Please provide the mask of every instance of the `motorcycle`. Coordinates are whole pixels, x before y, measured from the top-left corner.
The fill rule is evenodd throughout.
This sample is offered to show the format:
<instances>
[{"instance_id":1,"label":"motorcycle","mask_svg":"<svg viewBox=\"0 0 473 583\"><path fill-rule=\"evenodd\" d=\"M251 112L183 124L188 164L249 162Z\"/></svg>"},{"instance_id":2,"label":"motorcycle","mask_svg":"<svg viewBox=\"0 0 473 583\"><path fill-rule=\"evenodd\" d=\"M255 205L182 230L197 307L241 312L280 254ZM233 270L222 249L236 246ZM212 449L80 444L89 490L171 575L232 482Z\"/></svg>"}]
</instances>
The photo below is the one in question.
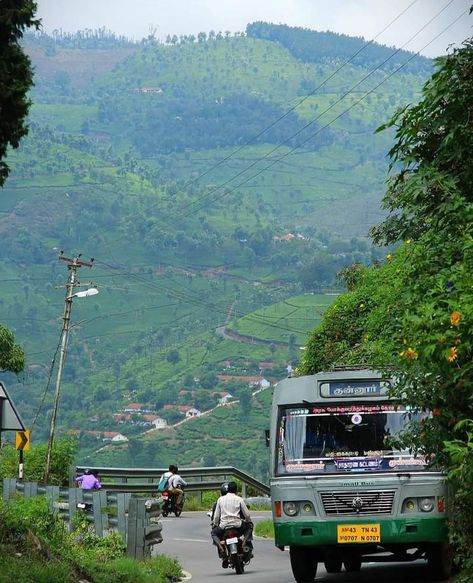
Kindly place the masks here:
<instances>
[{"instance_id":1,"label":"motorcycle","mask_svg":"<svg viewBox=\"0 0 473 583\"><path fill-rule=\"evenodd\" d=\"M162 516L166 518L169 514L174 513L177 518L181 515L183 509L185 496L183 493L181 502L178 506L177 501L177 494L167 490L162 492L161 496L163 500L162 511Z\"/></svg>"},{"instance_id":2,"label":"motorcycle","mask_svg":"<svg viewBox=\"0 0 473 583\"><path fill-rule=\"evenodd\" d=\"M233 527L229 527L224 530L224 533L222 539L225 548L222 565L225 567L229 566L235 570L236 574L243 574L245 566L248 565L253 556L252 549L245 537L239 534L238 530Z\"/></svg>"}]
</instances>

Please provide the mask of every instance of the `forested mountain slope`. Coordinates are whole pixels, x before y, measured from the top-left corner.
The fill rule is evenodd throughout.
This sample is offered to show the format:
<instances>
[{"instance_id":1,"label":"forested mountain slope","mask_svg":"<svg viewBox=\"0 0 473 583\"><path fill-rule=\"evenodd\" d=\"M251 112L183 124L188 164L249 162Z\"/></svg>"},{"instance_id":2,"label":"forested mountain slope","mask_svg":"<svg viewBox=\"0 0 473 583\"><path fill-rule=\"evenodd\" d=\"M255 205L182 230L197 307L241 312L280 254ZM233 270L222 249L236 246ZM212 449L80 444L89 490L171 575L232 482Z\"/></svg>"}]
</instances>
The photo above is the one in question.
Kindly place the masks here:
<instances>
[{"instance_id":1,"label":"forested mountain slope","mask_svg":"<svg viewBox=\"0 0 473 583\"><path fill-rule=\"evenodd\" d=\"M431 61L386 47L371 45L363 49L363 40L255 22L243 35L213 33L169 39L164 45L151 38L137 44L105 34L29 36L25 45L37 68L29 135L8 159L13 171L0 196L1 320L26 348L28 367L20 382L8 377L27 424L34 424L34 439L44 439L48 429L48 417L61 320L66 267L56 259L60 250L96 258L92 271L80 270L81 282L93 281L101 292L92 299L74 300L72 329L63 385L59 419L61 430L82 429L84 452L96 447L96 436L87 432L121 431L131 438L142 430L139 425L120 426L115 417L129 401L152 404L152 409L174 422L178 417L163 405L209 406L220 392L247 391L247 387L223 385L218 378L230 361L235 375L262 375L261 362L272 362L271 381L281 377L288 361L296 362L308 330L326 306L331 296L301 296L334 289L337 271L354 262L369 262L381 255L366 240L367 229L380 217L379 201L383 193L389 135L372 133L396 108L414 99L430 71ZM256 346L215 336L215 329L232 325L235 331L265 340ZM301 313L301 299L290 305L294 296L314 299Z\"/></svg>"}]
</instances>

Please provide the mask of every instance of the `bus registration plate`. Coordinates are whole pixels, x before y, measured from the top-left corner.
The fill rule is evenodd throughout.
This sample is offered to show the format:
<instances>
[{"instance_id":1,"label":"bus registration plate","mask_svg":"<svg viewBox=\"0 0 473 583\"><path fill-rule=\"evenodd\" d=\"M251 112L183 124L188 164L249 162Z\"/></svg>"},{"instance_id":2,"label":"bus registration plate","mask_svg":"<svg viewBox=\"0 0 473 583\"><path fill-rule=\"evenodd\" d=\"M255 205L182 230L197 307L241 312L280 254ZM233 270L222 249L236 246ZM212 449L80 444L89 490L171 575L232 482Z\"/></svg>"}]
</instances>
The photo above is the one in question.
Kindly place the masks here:
<instances>
[{"instance_id":1,"label":"bus registration plate","mask_svg":"<svg viewBox=\"0 0 473 583\"><path fill-rule=\"evenodd\" d=\"M380 524L352 524L348 525L337 525L337 543L376 543L381 541L380 534Z\"/></svg>"}]
</instances>

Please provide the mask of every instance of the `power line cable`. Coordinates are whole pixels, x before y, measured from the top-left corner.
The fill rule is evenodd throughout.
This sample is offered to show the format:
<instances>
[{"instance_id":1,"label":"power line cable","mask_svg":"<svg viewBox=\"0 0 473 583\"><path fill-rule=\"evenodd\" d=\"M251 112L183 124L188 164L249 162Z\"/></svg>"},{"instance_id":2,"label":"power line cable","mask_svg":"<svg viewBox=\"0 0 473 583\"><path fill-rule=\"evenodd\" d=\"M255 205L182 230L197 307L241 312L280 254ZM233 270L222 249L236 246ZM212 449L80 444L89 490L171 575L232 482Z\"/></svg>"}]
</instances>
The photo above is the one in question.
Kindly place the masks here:
<instances>
[{"instance_id":1,"label":"power line cable","mask_svg":"<svg viewBox=\"0 0 473 583\"><path fill-rule=\"evenodd\" d=\"M409 62L418 55L415 52L408 60L403 63L381 81L373 88L362 95L362 97L333 119L327 124L323 127L319 129L316 133L318 133L327 127L343 115L348 111L360 103L365 97L371 93L384 83L391 77L395 74ZM278 158L271 161L265 168L261 170L256 174L242 182L233 188L230 192L234 191L237 188L241 186L247 182L253 179L266 170L278 162L283 158L287 157L291 152L291 151L285 153ZM425 49L428 46L449 28L459 20L468 11L465 11L460 15L431 40L420 49L421 50ZM452 0L448 4L433 17L402 46L404 46L419 34L423 30L449 5L454 1ZM297 147L299 148L309 140L312 139L315 134L313 134L306 139ZM364 81L366 77L372 74L376 69L374 70L354 86L357 86ZM226 192L219 197L210 202L215 202L219 198L223 198L221 197L226 196L230 193ZM181 296L179 299L186 301L187 298ZM312 124L316 120L314 120L305 126L307 127ZM194 298L193 302L195 306L195 304L199 302ZM226 314L226 310L220 310L220 312ZM253 315L254 320L259 322L259 318L255 318ZM346 92L342 98L346 96L350 92ZM293 330L299 333L302 333L302 331L298 330ZM400 48L395 52L399 52ZM296 150L295 146L292 150ZM206 305L201 303L200 301L200 305ZM215 305L211 307L215 309ZM188 296L187 301L190 301ZM170 292L175 294L175 292ZM177 295L174 297L178 297ZM219 311L218 309L215 311Z\"/></svg>"},{"instance_id":2,"label":"power line cable","mask_svg":"<svg viewBox=\"0 0 473 583\"><path fill-rule=\"evenodd\" d=\"M142 281L143 285L149 287L162 291L183 302L191 303L194 305L208 309L212 309L213 311L226 316L227 312L227 307L220 307L214 303L210 304L201 299L186 292L181 289L177 290L154 283L147 280L141 280L138 275L130 272L125 272L121 271L122 276L130 277L136 280ZM282 327L275 324L268 323L265 319L265 317L254 314L249 315L235 310L235 313L240 317L245 317L249 318L257 323L263 323L275 328L277 328L296 333L305 334L306 330L291 329L286 326ZM111 269L114 269L114 267L96 259L99 264L106 265Z\"/></svg>"},{"instance_id":3,"label":"power line cable","mask_svg":"<svg viewBox=\"0 0 473 583\"><path fill-rule=\"evenodd\" d=\"M33 419L31 427L31 431L35 428L36 422L44 404L50 385L55 364L55 362L59 349L61 345L62 335L62 329L61 331L60 337L53 356L49 370L48 378L47 383L40 402L39 406L35 415Z\"/></svg>"},{"instance_id":4,"label":"power line cable","mask_svg":"<svg viewBox=\"0 0 473 583\"><path fill-rule=\"evenodd\" d=\"M256 141L262 136L299 107L332 79L347 65L353 61L357 56L369 46L407 12L419 0L414 0L369 41L363 45L309 93L297 101L297 103L291 107L284 113L236 149L196 177L184 184L183 188L189 187L236 155L246 147ZM152 205L149 210L156 205Z\"/></svg>"},{"instance_id":5,"label":"power line cable","mask_svg":"<svg viewBox=\"0 0 473 583\"><path fill-rule=\"evenodd\" d=\"M383 62L368 73L350 89L343 94L338 100L327 108L320 114L282 142L276 146L263 156L257 159L245 169L239 172L234 176L213 189L206 196L201 199L180 207L178 210L180 218L189 216L198 212L207 206L207 203L191 209L193 205L203 202L213 194L229 184L234 180L262 161L266 160L280 148L299 135L305 130L314 124L323 115L329 111L351 93L354 88L357 87L378 70L388 61L399 52L420 33L451 4L455 0L449 0L449 2L434 16L425 24L405 43ZM252 176L226 191L222 194L211 199L209 199L208 204L212 204L234 192L238 188L257 177L302 146L331 125L337 120L360 103L366 97L372 93L416 57L423 50L433 42L461 18L465 15L467 11L465 11L453 21L430 41L389 74L379 83L338 115L299 144L277 158L273 160L264 168ZM182 214L182 210L189 209L189 213Z\"/></svg>"},{"instance_id":6,"label":"power line cable","mask_svg":"<svg viewBox=\"0 0 473 583\"><path fill-rule=\"evenodd\" d=\"M313 95L357 56L370 45L412 7L418 0L414 0L391 21L374 37L357 50L350 58L345 61L330 75L309 93L299 100L296 104L255 136L239 147L231 153L196 177L184 184L182 188L187 188L233 157L239 152L252 142L256 140L274 126L300 106L303 102ZM235 176L212 190L201 198L205 198L235 179L243 173L258 163L258 160L251 164L248 168L240 172ZM159 205L162 201L158 201L147 207L147 212ZM199 201L182 206L178 211L184 210ZM301 132L297 132L279 145L283 145L289 140L296 136ZM397 49L391 56L391 58L402 49ZM441 12L450 4L455 0L450 0L446 7L439 12ZM387 59L379 66L383 66L389 59ZM268 158L266 154L262 159Z\"/></svg>"}]
</instances>

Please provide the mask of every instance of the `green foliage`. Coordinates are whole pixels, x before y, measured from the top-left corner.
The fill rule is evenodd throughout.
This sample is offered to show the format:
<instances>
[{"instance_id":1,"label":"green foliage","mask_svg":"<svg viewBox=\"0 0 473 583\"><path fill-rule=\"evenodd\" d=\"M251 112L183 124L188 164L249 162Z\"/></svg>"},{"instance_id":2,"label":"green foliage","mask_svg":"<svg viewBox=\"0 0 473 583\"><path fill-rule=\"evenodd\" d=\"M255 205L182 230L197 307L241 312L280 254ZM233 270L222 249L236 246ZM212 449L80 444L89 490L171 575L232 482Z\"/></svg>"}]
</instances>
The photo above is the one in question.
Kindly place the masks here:
<instances>
[{"instance_id":1,"label":"green foliage","mask_svg":"<svg viewBox=\"0 0 473 583\"><path fill-rule=\"evenodd\" d=\"M123 557L124 545L120 535L113 533L106 537L98 537L89 531L88 525L79 519L75 524L72 533L68 532L62 520L57 513L51 513L47 508L47 501L43 495L28 499L20 498L7 504L0 502L0 559L2 566L0 581L6 583L13 579L7 577L15 573L16 579L26 583L69 583L86 578L93 583L166 583L171 578L179 578L182 570L176 560L162 555L151 560L139 562ZM47 562L38 552L29 534L31 530L41 543L56 560Z\"/></svg>"},{"instance_id":2,"label":"green foliage","mask_svg":"<svg viewBox=\"0 0 473 583\"><path fill-rule=\"evenodd\" d=\"M404 238L411 240L402 271L401 299L404 313L401 322L401 337L404 344L398 363L402 374L398 391L406 394L408 401L422 408L437 411L433 424L437 429L435 442L429 437L429 449L449 465L444 455L443 441L454 439L454 422L473 418L473 406L470 389L473 378L473 295L471 285L471 275L473 264L473 135L464 128L468 122L473 96L473 84L469 72L473 71L473 44L470 40L447 57L438 61L438 70L426 85L421 103L396 114L391 123L397 126L397 141L391 152L392 162L400 165L400 170L392 179L384 202L392 215L374 231L378 240L391 241Z\"/></svg>"},{"instance_id":3,"label":"green foliage","mask_svg":"<svg viewBox=\"0 0 473 583\"><path fill-rule=\"evenodd\" d=\"M4 526L2 530L2 543L4 544L15 541L20 544L27 544L24 536L28 529L34 529L35 534L52 545L60 544L66 535L66 530L64 522L60 519L58 515L49 511L47 506L47 502L45 496L37 496L32 498L26 499L18 497L14 503L0 505L0 520Z\"/></svg>"},{"instance_id":4,"label":"green foliage","mask_svg":"<svg viewBox=\"0 0 473 583\"><path fill-rule=\"evenodd\" d=\"M274 538L274 522L271 520L264 520L257 522L254 529L255 535L265 538Z\"/></svg>"},{"instance_id":5,"label":"green foliage","mask_svg":"<svg viewBox=\"0 0 473 583\"><path fill-rule=\"evenodd\" d=\"M383 201L385 206L391 213L387 220L373 230L375 240L390 243L411 238L417 240L425 233L429 238L434 233L448 234L453 237L465 235L465 226L472 224L471 205L473 197L472 139L470 118L473 89L471 78L473 67L473 43L470 39L448 56L437 60L438 70L426 84L423 91L423 99L419 104L399 110L385 127L396 127L396 142L390 152L392 166L400 163L401 169L390 180L388 192Z\"/></svg>"},{"instance_id":6,"label":"green foliage","mask_svg":"<svg viewBox=\"0 0 473 583\"><path fill-rule=\"evenodd\" d=\"M307 62L323 62L328 59L336 57L363 66L381 66L391 71L401 64L405 65L405 56L402 51L394 59L390 59L392 52L391 48L371 42L367 47L365 39L331 32L315 31L299 27L292 27L281 24L277 25L264 22L255 22L247 25L246 30L247 35L251 37L276 41L286 47L298 58ZM424 69L430 70L430 63L428 59L418 56L411 63L407 63L408 70L412 72ZM363 45L367 48L362 51ZM388 60L387 64L383 63Z\"/></svg>"},{"instance_id":7,"label":"green foliage","mask_svg":"<svg viewBox=\"0 0 473 583\"><path fill-rule=\"evenodd\" d=\"M455 509L451 517L451 538L455 546L461 550L463 562L463 573L458 580L465 583L471 580L473 569L473 491L471 486L473 482L473 420L465 420L455 425L454 434L460 437L445 442L446 453L451 462L448 476L455 489Z\"/></svg>"},{"instance_id":8,"label":"green foliage","mask_svg":"<svg viewBox=\"0 0 473 583\"><path fill-rule=\"evenodd\" d=\"M19 345L15 344L15 338L13 333L2 325L0 325L0 371L4 372L7 371L18 373L22 371L24 367L25 356L23 350Z\"/></svg>"},{"instance_id":9,"label":"green foliage","mask_svg":"<svg viewBox=\"0 0 473 583\"><path fill-rule=\"evenodd\" d=\"M321 323L311 334L302 357L299 372L303 374L313 374L322 370L327 370L337 364L365 364L372 367L392 361L395 348L395 341L399 332L399 319L400 307L398 302L400 281L399 274L402 258L389 255L385 263L370 268L358 265L343 272L349 291L335 299L323 315Z\"/></svg>"},{"instance_id":10,"label":"green foliage","mask_svg":"<svg viewBox=\"0 0 473 583\"><path fill-rule=\"evenodd\" d=\"M54 440L51 457L51 465L49 477L49 484L65 486L69 485L69 470L72 465L78 449L78 443L76 439L66 438L58 438ZM47 443L40 443L42 444L32 445L29 450L24 452L24 478L26 481L43 482L44 478L44 473L47 451ZM0 477L5 477L9 478L14 477L18 474L18 454L17 450L10 446L3 446L0 450Z\"/></svg>"},{"instance_id":11,"label":"green foliage","mask_svg":"<svg viewBox=\"0 0 473 583\"><path fill-rule=\"evenodd\" d=\"M398 380L392 394L414 409L433 413L422 425L406 436L408 446L432 457L447 471L454 493L451 517L451 537L463 569L462 580L472 580L471 541L473 474L473 401L471 395L473 380L473 292L471 275L473 268L473 136L470 126L473 98L473 43L470 39L448 56L437 61L438 70L426 85L421 103L400 110L387 125L396 127L396 141L390 153L393 167L398 171L390 180L384 202L391 215L372 231L376 241L387 243L404 242L388 259L385 265L358 272L350 282L350 291L336 302L312 336L304 361L303 372L312 372L328 365L335 359L326 356L328 348L337 341L338 358L357 359L395 374ZM360 307L368 306L368 313L360 317ZM367 347L371 357L363 361Z\"/></svg>"},{"instance_id":12,"label":"green foliage","mask_svg":"<svg viewBox=\"0 0 473 583\"><path fill-rule=\"evenodd\" d=\"M32 0L4 0L0 14L0 41L2 48L0 59L0 86L2 90L0 97L1 120L0 125L0 187L4 184L9 172L9 167L4 160L8 146L18 148L20 139L28 132L25 121L30 103L26 96L29 89L32 84L32 70L30 61L20 44L25 29L32 27L39 28L39 21L34 19L37 4Z\"/></svg>"}]
</instances>

